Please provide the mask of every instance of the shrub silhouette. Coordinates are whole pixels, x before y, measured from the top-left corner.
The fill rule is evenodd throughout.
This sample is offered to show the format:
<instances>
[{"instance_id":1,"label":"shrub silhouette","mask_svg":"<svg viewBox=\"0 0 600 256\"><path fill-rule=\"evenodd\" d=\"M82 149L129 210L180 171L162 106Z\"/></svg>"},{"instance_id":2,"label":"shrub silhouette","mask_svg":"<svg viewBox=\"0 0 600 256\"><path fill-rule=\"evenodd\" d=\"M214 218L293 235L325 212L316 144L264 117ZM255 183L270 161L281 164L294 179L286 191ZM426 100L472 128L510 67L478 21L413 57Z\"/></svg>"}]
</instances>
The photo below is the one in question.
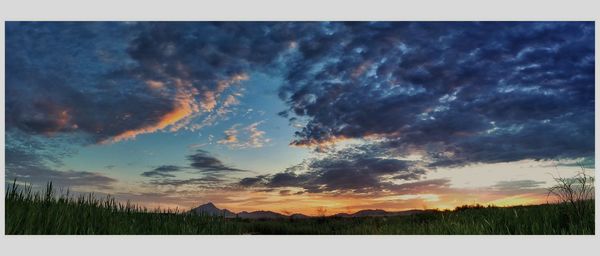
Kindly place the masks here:
<instances>
[{"instance_id":1,"label":"shrub silhouette","mask_svg":"<svg viewBox=\"0 0 600 256\"><path fill-rule=\"evenodd\" d=\"M558 176L553 178L556 184L548 189L547 197L554 196L556 201L560 204L566 207L568 212L575 215L573 217L581 218L588 213L594 213L594 207L595 192L594 183L594 177L587 174L586 170L582 163L578 163L581 169L574 177L564 177Z\"/></svg>"}]
</instances>

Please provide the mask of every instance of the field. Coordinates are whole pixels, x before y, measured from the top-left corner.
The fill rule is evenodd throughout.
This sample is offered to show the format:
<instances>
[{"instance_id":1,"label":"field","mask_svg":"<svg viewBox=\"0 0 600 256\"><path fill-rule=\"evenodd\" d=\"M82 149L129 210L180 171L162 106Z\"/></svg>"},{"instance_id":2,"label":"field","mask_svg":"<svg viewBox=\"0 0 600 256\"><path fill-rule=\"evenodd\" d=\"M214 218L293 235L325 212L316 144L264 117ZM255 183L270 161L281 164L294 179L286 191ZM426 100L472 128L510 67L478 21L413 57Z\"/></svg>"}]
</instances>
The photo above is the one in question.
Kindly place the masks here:
<instances>
[{"instance_id":1,"label":"field","mask_svg":"<svg viewBox=\"0 0 600 256\"><path fill-rule=\"evenodd\" d=\"M87 234L91 235L112 234L292 234L333 234L356 235L379 234L438 235L467 235L484 234L493 235L516 234L547 234L560 235L567 234L594 235L594 200L580 202L582 207L576 208L569 204L550 204L530 206L500 207L467 206L459 207L452 211L433 211L407 216L350 218L324 217L304 219L270 220L226 219L220 217L202 216L164 210L150 210L130 204L121 204L110 198L97 198L92 195L74 197L67 194L56 195L50 183L43 192L34 192L29 188L9 187L5 195L6 214L5 233L10 235L59 234Z\"/></svg>"}]
</instances>

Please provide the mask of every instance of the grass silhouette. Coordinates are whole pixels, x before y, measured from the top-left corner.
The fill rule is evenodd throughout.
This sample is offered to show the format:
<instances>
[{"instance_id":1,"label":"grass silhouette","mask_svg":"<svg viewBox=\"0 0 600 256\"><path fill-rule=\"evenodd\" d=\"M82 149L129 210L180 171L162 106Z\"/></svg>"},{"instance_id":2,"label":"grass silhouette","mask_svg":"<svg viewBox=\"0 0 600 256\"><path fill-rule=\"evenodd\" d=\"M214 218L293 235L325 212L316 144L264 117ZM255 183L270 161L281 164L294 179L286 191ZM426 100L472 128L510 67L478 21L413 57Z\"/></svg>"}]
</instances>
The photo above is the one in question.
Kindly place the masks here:
<instances>
[{"instance_id":1,"label":"grass silhouette","mask_svg":"<svg viewBox=\"0 0 600 256\"><path fill-rule=\"evenodd\" d=\"M371 234L452 235L466 235L485 234L492 235L515 234L521 235L528 234L567 234L590 235L594 234L594 199L583 202L591 206L591 210L579 211L573 208L570 203L562 203L527 206L499 207L475 205L457 207L454 211L447 210L443 211L433 210L418 214L406 216L349 218L333 217L319 217L304 219L270 220L227 219L220 217L195 215L188 212L156 209L152 210L129 203L121 203L110 197L98 198L92 194L73 196L68 192L58 195L50 182L43 191L33 192L30 186L18 186L15 181L7 190L5 197L6 212L5 233L9 235L64 234L114 235L119 234L149 235L154 234L338 234L358 235Z\"/></svg>"}]
</instances>

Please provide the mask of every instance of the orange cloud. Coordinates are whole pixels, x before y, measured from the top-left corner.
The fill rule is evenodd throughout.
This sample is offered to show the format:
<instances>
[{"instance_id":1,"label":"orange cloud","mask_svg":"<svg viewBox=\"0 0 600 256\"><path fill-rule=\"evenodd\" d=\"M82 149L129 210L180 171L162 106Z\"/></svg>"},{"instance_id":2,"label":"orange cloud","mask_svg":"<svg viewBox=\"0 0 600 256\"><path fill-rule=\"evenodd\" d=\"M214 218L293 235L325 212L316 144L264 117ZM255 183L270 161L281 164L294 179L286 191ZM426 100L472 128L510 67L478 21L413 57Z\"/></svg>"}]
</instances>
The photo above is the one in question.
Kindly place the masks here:
<instances>
[{"instance_id":1,"label":"orange cloud","mask_svg":"<svg viewBox=\"0 0 600 256\"><path fill-rule=\"evenodd\" d=\"M223 92L226 88L227 89L230 85L235 84L249 79L249 76L247 74L243 73L239 74L237 74L232 76L231 78L219 81L217 84L217 88L216 92L219 93Z\"/></svg>"},{"instance_id":2,"label":"orange cloud","mask_svg":"<svg viewBox=\"0 0 600 256\"><path fill-rule=\"evenodd\" d=\"M225 138L216 142L219 144L230 144L237 143L238 141L237 137L238 131L236 128L240 125L237 124L224 131L225 135Z\"/></svg>"},{"instance_id":3,"label":"orange cloud","mask_svg":"<svg viewBox=\"0 0 600 256\"><path fill-rule=\"evenodd\" d=\"M332 146L338 143L348 140L350 138L348 138L344 136L333 136L326 139L320 140L313 139L294 141L290 143L290 146L303 147L311 148L312 147L326 148L330 146Z\"/></svg>"},{"instance_id":4,"label":"orange cloud","mask_svg":"<svg viewBox=\"0 0 600 256\"><path fill-rule=\"evenodd\" d=\"M248 80L249 78L247 74L241 73L243 74L237 74L228 79L222 80L217 82L217 87L215 91L207 90L203 93L203 98L202 107L204 111L209 112L215 108L217 104L217 98L219 98L221 93L231 86L232 84L236 84L242 81ZM235 98L227 98L224 102L224 104L234 104Z\"/></svg>"},{"instance_id":5,"label":"orange cloud","mask_svg":"<svg viewBox=\"0 0 600 256\"><path fill-rule=\"evenodd\" d=\"M107 141L103 141L102 143L111 142L116 142L135 138L138 134L152 133L164 129L169 126L173 126L172 131L178 130L181 126L174 126L179 122L190 116L194 113L199 111L199 107L194 97L197 93L197 90L189 83L175 78L174 84L176 88L175 102L172 110L161 117L157 123L149 125L139 128L125 131L115 136ZM155 81L149 81L148 84L155 84ZM158 82L163 86L165 84Z\"/></svg>"},{"instance_id":6,"label":"orange cloud","mask_svg":"<svg viewBox=\"0 0 600 256\"><path fill-rule=\"evenodd\" d=\"M211 90L207 88L202 92L202 100L197 103L196 96L201 93L188 81L180 79L173 79L172 84L176 90L175 100L173 110L163 115L156 123L139 128L125 131L100 143L116 142L134 138L140 134L151 133L171 127L170 131L176 131L188 125L191 121L200 111L209 112L213 110L217 104L217 99L223 91L231 85L250 78L245 74L237 74L228 79L223 80L218 82L216 90ZM150 80L145 82L149 88L158 90L166 87L165 83L158 81ZM224 105L229 106L237 103L237 99L231 95L224 100ZM235 139L235 136L231 138L229 139Z\"/></svg>"},{"instance_id":7,"label":"orange cloud","mask_svg":"<svg viewBox=\"0 0 600 256\"><path fill-rule=\"evenodd\" d=\"M227 145L228 147L236 149L253 148L259 148L272 140L268 138L263 138L266 132L258 129L258 125L262 123L262 121L253 123L239 130L240 123L233 126L224 132L225 134L225 138L217 142L220 144ZM242 141L239 141L238 136L240 132L241 131L244 138Z\"/></svg>"},{"instance_id":8,"label":"orange cloud","mask_svg":"<svg viewBox=\"0 0 600 256\"><path fill-rule=\"evenodd\" d=\"M46 108L49 113L50 118L53 120L52 125L47 126L43 133L47 136L52 136L57 133L63 131L78 129L78 125L73 123L72 122L71 110L58 105L53 103L48 102L40 105Z\"/></svg>"},{"instance_id":9,"label":"orange cloud","mask_svg":"<svg viewBox=\"0 0 600 256\"><path fill-rule=\"evenodd\" d=\"M258 148L262 147L264 144L270 142L270 138L264 138L265 133L267 132L258 129L257 127L261 122L257 122L252 124L245 128L249 133L250 134L248 143L247 143L249 147Z\"/></svg>"},{"instance_id":10,"label":"orange cloud","mask_svg":"<svg viewBox=\"0 0 600 256\"><path fill-rule=\"evenodd\" d=\"M165 87L164 83L159 81L149 80L150 81L146 81L146 85L147 84L149 88L156 90L163 89Z\"/></svg>"},{"instance_id":11,"label":"orange cloud","mask_svg":"<svg viewBox=\"0 0 600 256\"><path fill-rule=\"evenodd\" d=\"M110 140L113 142L117 142L122 140L131 139L135 138L137 135L147 133L152 133L163 129L180 121L189 116L193 113L198 111L198 107L194 100L190 98L186 98L176 102L176 104L173 110L165 114L161 118L157 123L140 128L126 131L119 134L115 136Z\"/></svg>"}]
</instances>

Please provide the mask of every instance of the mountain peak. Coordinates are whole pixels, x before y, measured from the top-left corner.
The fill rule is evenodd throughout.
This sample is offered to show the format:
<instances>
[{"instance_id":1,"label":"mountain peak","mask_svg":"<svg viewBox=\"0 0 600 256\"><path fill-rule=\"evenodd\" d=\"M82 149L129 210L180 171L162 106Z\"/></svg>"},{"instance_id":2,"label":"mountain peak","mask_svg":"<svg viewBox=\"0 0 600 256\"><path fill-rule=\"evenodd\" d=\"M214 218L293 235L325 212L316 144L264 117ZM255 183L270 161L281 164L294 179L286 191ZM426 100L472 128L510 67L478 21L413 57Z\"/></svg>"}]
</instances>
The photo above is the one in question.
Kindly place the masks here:
<instances>
[{"instance_id":1,"label":"mountain peak","mask_svg":"<svg viewBox=\"0 0 600 256\"><path fill-rule=\"evenodd\" d=\"M208 202L208 203L203 204L198 207L212 207L217 208L212 202Z\"/></svg>"},{"instance_id":2,"label":"mountain peak","mask_svg":"<svg viewBox=\"0 0 600 256\"><path fill-rule=\"evenodd\" d=\"M209 202L192 209L191 211L197 214L200 214L214 216L222 216L229 217L235 215L235 214L230 211L226 209L220 209L215 206L212 202Z\"/></svg>"}]
</instances>

